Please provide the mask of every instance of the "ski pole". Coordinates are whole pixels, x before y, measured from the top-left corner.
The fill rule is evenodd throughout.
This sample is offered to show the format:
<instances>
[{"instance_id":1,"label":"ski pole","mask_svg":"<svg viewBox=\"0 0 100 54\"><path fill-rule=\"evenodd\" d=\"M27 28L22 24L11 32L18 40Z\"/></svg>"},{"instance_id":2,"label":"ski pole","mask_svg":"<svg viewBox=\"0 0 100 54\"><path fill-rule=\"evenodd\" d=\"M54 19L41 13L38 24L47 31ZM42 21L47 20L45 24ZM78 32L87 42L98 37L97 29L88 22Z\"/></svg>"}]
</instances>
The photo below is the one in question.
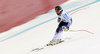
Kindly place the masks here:
<instances>
[{"instance_id":1,"label":"ski pole","mask_svg":"<svg viewBox=\"0 0 100 54\"><path fill-rule=\"evenodd\" d=\"M73 32L84 31L90 33L91 34L95 34L87 30L69 30L67 31Z\"/></svg>"}]
</instances>

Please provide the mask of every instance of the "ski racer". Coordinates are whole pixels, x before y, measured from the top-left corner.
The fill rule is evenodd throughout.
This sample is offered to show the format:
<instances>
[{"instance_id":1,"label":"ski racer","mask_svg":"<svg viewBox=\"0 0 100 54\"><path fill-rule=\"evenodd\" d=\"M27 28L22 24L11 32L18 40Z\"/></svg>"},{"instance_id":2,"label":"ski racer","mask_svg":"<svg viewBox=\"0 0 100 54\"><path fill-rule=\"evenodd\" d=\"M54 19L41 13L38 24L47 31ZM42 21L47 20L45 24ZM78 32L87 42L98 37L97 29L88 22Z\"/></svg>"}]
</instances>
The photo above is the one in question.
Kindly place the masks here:
<instances>
[{"instance_id":1,"label":"ski racer","mask_svg":"<svg viewBox=\"0 0 100 54\"><path fill-rule=\"evenodd\" d=\"M56 30L55 34L53 38L47 45L54 45L60 43L62 41L61 38L63 31L66 30L68 31L70 26L71 26L72 22L72 18L70 16L67 12L63 10L61 6L56 6L55 9L56 14L58 15L58 19L57 20L59 24L57 29Z\"/></svg>"}]
</instances>

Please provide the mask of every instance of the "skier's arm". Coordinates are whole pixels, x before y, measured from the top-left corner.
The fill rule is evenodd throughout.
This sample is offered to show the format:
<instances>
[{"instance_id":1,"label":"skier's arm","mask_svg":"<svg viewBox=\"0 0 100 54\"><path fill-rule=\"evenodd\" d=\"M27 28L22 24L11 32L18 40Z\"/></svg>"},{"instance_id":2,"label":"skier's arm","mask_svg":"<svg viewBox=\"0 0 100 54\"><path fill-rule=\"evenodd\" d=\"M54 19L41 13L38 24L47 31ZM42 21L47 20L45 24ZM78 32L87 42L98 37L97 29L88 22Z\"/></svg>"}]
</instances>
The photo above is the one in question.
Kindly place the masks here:
<instances>
[{"instance_id":1,"label":"skier's arm","mask_svg":"<svg viewBox=\"0 0 100 54\"><path fill-rule=\"evenodd\" d=\"M58 23L61 22L61 18L58 18L57 22L58 20Z\"/></svg>"}]
</instances>

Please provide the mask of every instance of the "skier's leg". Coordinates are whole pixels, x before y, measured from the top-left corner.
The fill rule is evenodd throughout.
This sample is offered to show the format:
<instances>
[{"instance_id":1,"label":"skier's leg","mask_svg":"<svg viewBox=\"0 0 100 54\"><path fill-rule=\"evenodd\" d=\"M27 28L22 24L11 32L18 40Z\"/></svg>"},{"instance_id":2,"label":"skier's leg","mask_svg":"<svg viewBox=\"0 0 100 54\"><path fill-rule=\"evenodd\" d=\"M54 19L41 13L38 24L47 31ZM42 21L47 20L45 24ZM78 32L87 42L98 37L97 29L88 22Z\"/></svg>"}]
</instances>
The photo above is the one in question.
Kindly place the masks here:
<instances>
[{"instance_id":1,"label":"skier's leg","mask_svg":"<svg viewBox=\"0 0 100 54\"><path fill-rule=\"evenodd\" d=\"M61 42L61 38L62 34L63 31L61 27L58 27L53 38L50 42L50 43L46 45L53 45L57 44Z\"/></svg>"},{"instance_id":2,"label":"skier's leg","mask_svg":"<svg viewBox=\"0 0 100 54\"><path fill-rule=\"evenodd\" d=\"M53 38L48 45L53 45L57 44L61 42L61 38L63 30L67 27L62 25L67 25L67 23L61 22L56 30L55 34Z\"/></svg>"},{"instance_id":3,"label":"skier's leg","mask_svg":"<svg viewBox=\"0 0 100 54\"><path fill-rule=\"evenodd\" d=\"M58 27L53 38L53 40L60 39L61 39L62 33L63 31L61 27Z\"/></svg>"},{"instance_id":4,"label":"skier's leg","mask_svg":"<svg viewBox=\"0 0 100 54\"><path fill-rule=\"evenodd\" d=\"M60 22L57 29L56 30L55 34L53 38L53 40L57 39L61 39L62 33L64 29L66 29L68 23L66 23L62 21L63 22Z\"/></svg>"}]
</instances>

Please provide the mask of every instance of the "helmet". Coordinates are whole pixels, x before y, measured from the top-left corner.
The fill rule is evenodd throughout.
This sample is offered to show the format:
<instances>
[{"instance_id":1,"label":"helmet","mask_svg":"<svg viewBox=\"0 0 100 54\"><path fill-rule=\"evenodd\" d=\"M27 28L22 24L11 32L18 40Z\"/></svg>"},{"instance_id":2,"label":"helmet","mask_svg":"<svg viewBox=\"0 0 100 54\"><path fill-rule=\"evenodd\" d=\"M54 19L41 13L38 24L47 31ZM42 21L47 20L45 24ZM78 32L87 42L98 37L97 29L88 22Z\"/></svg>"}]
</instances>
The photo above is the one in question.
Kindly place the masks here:
<instances>
[{"instance_id":1,"label":"helmet","mask_svg":"<svg viewBox=\"0 0 100 54\"><path fill-rule=\"evenodd\" d=\"M56 5L55 10L61 10L63 8L59 6L57 6Z\"/></svg>"},{"instance_id":2,"label":"helmet","mask_svg":"<svg viewBox=\"0 0 100 54\"><path fill-rule=\"evenodd\" d=\"M59 15L60 15L63 10L62 11L62 7L58 6L56 6L55 9L56 14Z\"/></svg>"}]
</instances>

